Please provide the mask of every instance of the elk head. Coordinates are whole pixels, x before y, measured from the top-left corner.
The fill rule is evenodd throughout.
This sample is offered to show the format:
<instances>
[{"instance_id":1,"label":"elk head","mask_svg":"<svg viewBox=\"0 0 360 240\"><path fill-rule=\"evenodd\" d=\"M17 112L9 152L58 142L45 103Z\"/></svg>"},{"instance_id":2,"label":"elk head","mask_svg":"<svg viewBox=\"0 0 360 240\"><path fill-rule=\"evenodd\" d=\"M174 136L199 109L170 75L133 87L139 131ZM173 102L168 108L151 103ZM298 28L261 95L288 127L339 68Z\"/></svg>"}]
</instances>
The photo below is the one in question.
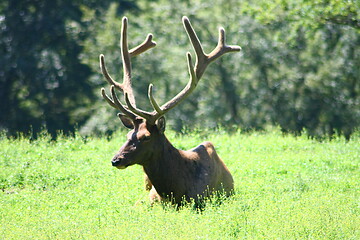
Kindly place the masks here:
<instances>
[{"instance_id":1,"label":"elk head","mask_svg":"<svg viewBox=\"0 0 360 240\"><path fill-rule=\"evenodd\" d=\"M215 49L209 54L204 53L202 46L188 18L182 17L183 24L194 49L196 56L195 66L193 65L191 54L187 52L187 59L190 78L186 86L177 95L167 102L160 106L155 99L153 95L153 85L150 84L148 90L148 98L154 110L150 112L139 109L136 105L135 98L133 94L131 76L131 58L136 56L157 45L152 40L152 36L150 33L144 42L132 49L128 51L127 34L127 27L128 21L125 16L122 20L121 38L120 43L123 66L123 83L116 82L109 74L105 66L104 55L100 55L100 67L104 76L111 86L110 88L111 98L107 95L104 88L101 89L102 97L113 107L121 111L118 115L124 125L132 130L127 134L127 140L120 150L114 157L112 161L113 166L122 169L134 164L144 165L156 151L159 151L163 146L165 139L164 133L165 129L165 120L164 116L168 111L176 106L186 98L196 87L206 68L210 63L224 54L229 52L240 51L240 46L229 46L225 44L225 31L220 27L218 43ZM125 104L121 103L115 92L115 88L123 93Z\"/></svg>"}]
</instances>

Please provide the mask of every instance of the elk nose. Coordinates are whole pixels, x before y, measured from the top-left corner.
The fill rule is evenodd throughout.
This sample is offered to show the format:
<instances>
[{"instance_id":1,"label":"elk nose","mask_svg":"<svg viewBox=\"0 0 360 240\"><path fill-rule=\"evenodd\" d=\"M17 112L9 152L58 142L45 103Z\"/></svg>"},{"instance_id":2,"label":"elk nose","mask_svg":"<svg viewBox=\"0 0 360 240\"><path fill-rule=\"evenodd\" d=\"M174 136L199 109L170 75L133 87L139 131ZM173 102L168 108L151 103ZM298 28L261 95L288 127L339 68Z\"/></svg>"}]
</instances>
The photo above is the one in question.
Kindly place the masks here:
<instances>
[{"instance_id":1,"label":"elk nose","mask_svg":"<svg viewBox=\"0 0 360 240\"><path fill-rule=\"evenodd\" d=\"M113 166L117 166L120 162L120 160L113 160L111 161L112 165Z\"/></svg>"},{"instance_id":2,"label":"elk nose","mask_svg":"<svg viewBox=\"0 0 360 240\"><path fill-rule=\"evenodd\" d=\"M119 155L117 155L111 160L112 166L116 166L120 164L122 159L123 159L123 157Z\"/></svg>"}]
</instances>

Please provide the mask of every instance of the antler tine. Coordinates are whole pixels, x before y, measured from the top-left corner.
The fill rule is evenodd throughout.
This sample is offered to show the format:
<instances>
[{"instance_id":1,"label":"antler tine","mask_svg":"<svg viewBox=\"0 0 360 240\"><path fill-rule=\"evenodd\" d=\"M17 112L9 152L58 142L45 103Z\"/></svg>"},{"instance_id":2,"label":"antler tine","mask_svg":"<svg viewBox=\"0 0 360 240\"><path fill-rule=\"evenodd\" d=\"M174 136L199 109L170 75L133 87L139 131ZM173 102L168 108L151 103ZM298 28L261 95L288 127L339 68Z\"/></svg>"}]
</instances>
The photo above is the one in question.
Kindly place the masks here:
<instances>
[{"instance_id":1,"label":"antler tine","mask_svg":"<svg viewBox=\"0 0 360 240\"><path fill-rule=\"evenodd\" d=\"M190 40L195 52L196 56L195 71L198 78L199 79L200 79L205 69L202 72L198 73L199 72L198 67L200 65L204 65L207 60L207 56L205 52L203 50L201 43L196 34L191 24L189 19L185 16L184 15L182 19L184 27Z\"/></svg>"},{"instance_id":2,"label":"antler tine","mask_svg":"<svg viewBox=\"0 0 360 240\"><path fill-rule=\"evenodd\" d=\"M144 111L140 109L139 109L130 102L129 96L127 92L125 92L125 100L128 107L130 111L131 111L135 114L141 117L142 117L148 121L148 122L154 124L157 119L157 114L155 112L149 113L151 112Z\"/></svg>"},{"instance_id":3,"label":"antler tine","mask_svg":"<svg viewBox=\"0 0 360 240\"><path fill-rule=\"evenodd\" d=\"M213 61L221 56L226 53L230 52L234 52L241 51L241 47L236 45L226 45L225 42L225 32L224 28L220 27L219 30L219 34L218 43L215 49L209 54L207 56L209 63Z\"/></svg>"},{"instance_id":4,"label":"antler tine","mask_svg":"<svg viewBox=\"0 0 360 240\"><path fill-rule=\"evenodd\" d=\"M133 93L131 83L131 67L130 54L128 49L127 34L127 25L128 21L127 17L123 17L122 22L121 37L120 42L121 54L123 65L123 89L124 94L127 93L129 94L130 101L133 105L137 105L135 103L135 99Z\"/></svg>"},{"instance_id":5,"label":"antler tine","mask_svg":"<svg viewBox=\"0 0 360 240\"><path fill-rule=\"evenodd\" d=\"M111 106L114 108L119 110L132 119L135 119L136 117L133 113L126 109L120 102L115 92L115 87L113 84L110 88L112 99L106 94L106 92L104 88L101 88L101 93L103 97L109 104Z\"/></svg>"},{"instance_id":6,"label":"antler tine","mask_svg":"<svg viewBox=\"0 0 360 240\"><path fill-rule=\"evenodd\" d=\"M101 94L106 101L108 102L111 107L112 105L112 107L117 109L117 107L113 101L111 99L106 93L105 89L103 88L101 88Z\"/></svg>"},{"instance_id":7,"label":"antler tine","mask_svg":"<svg viewBox=\"0 0 360 240\"><path fill-rule=\"evenodd\" d=\"M156 42L152 41L153 36L152 34L148 34L147 37L144 42L129 51L131 57L134 57L148 50L148 49L152 48L156 46Z\"/></svg>"},{"instance_id":8,"label":"antler tine","mask_svg":"<svg viewBox=\"0 0 360 240\"><path fill-rule=\"evenodd\" d=\"M150 101L150 102L154 109L158 114L163 115L164 113L158 104L153 96L153 84L150 84L149 86L148 93L148 97Z\"/></svg>"},{"instance_id":9,"label":"antler tine","mask_svg":"<svg viewBox=\"0 0 360 240\"><path fill-rule=\"evenodd\" d=\"M113 86L112 85L110 89L113 100L116 107L118 109L126 115L130 117L131 119L135 119L136 117L136 116L122 105L117 96L115 92L115 87Z\"/></svg>"},{"instance_id":10,"label":"antler tine","mask_svg":"<svg viewBox=\"0 0 360 240\"><path fill-rule=\"evenodd\" d=\"M108 72L105 63L105 58L103 54L100 54L99 58L100 60L100 66L102 73L106 79L109 83L111 85L113 85L118 89L122 91L123 85L119 83L113 80L113 79Z\"/></svg>"}]
</instances>

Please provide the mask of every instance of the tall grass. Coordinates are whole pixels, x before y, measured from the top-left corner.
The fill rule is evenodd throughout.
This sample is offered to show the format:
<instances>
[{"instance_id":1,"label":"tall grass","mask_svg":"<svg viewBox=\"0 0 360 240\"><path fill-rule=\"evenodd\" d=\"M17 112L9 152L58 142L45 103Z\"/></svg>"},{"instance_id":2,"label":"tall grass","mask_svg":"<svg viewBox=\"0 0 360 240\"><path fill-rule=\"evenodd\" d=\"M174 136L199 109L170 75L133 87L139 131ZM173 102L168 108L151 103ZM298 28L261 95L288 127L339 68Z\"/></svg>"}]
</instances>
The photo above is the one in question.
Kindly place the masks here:
<instances>
[{"instance_id":1,"label":"tall grass","mask_svg":"<svg viewBox=\"0 0 360 240\"><path fill-rule=\"evenodd\" d=\"M147 201L147 194L143 186L143 174L140 166L133 166L121 171L110 166L110 159L124 141L126 135L120 131L111 140L94 138L84 139L78 135L74 138L60 137L55 143L46 135L30 143L26 138L10 139L1 136L0 146L0 239L244 239L360 239L360 139L359 134L347 143L342 138L319 142L302 137L284 136L277 132L243 134L239 133L229 134L220 131L216 132L195 133L179 136L172 132L168 133L168 137L178 148L189 149L206 140L212 141L234 176L237 193L219 206L213 203L208 203L206 209L201 214L197 213L189 206L179 211L159 204L149 208Z\"/></svg>"}]
</instances>

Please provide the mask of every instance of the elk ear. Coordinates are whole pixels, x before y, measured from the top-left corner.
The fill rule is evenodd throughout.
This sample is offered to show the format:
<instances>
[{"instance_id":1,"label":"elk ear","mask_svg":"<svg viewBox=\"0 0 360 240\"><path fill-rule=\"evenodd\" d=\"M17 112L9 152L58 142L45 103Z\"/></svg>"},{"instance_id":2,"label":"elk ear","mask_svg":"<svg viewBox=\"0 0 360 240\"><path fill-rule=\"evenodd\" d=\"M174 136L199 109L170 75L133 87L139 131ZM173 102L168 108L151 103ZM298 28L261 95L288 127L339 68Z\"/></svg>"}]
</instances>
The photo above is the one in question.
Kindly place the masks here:
<instances>
[{"instance_id":1,"label":"elk ear","mask_svg":"<svg viewBox=\"0 0 360 240\"><path fill-rule=\"evenodd\" d=\"M118 116L122 122L124 126L130 129L134 129L134 125L132 120L130 118L123 114L119 113Z\"/></svg>"},{"instance_id":2,"label":"elk ear","mask_svg":"<svg viewBox=\"0 0 360 240\"><path fill-rule=\"evenodd\" d=\"M165 117L163 116L159 118L156 122L157 123L155 123L158 129L161 133L164 133L165 132L166 124Z\"/></svg>"}]
</instances>

